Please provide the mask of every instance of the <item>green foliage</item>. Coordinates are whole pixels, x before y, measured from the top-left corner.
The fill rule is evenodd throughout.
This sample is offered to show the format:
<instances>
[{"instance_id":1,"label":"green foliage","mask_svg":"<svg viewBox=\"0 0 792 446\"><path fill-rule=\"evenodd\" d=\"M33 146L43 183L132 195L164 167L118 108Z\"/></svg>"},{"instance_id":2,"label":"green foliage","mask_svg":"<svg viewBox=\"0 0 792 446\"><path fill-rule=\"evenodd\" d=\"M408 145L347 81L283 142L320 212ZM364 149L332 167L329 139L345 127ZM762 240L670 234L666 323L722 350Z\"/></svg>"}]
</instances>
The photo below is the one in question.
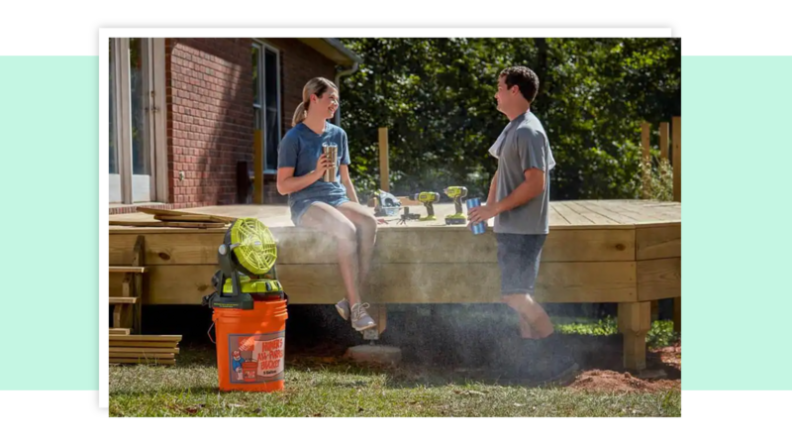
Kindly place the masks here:
<instances>
[{"instance_id":1,"label":"green foliage","mask_svg":"<svg viewBox=\"0 0 792 446\"><path fill-rule=\"evenodd\" d=\"M499 71L511 65L527 65L536 71L541 81L540 91L532 109L545 125L558 165L551 178L551 199L638 198L641 192L640 151L634 143L640 140L640 121L658 122L680 114L680 39L364 39L343 39L344 43L364 59L358 72L344 79L341 89L343 104L343 124L350 137L353 176L363 195L379 185L377 128L389 127L390 159L390 180L394 193L408 194L424 190L437 190L452 184L466 185L473 195L486 196L491 176L498 164L487 152L507 122L507 118L496 110L495 95Z\"/></svg>"},{"instance_id":2,"label":"green foliage","mask_svg":"<svg viewBox=\"0 0 792 446\"><path fill-rule=\"evenodd\" d=\"M649 179L645 188L645 198L661 201L673 201L673 170L669 161L665 159L661 159L655 166L648 162L641 162L641 167L642 175L647 175Z\"/></svg>"},{"instance_id":3,"label":"green foliage","mask_svg":"<svg viewBox=\"0 0 792 446\"><path fill-rule=\"evenodd\" d=\"M597 336L601 336L614 335L618 333L617 322L615 318L608 316L608 317L592 322L574 322L563 324L556 324L557 331L564 334L573 334Z\"/></svg>"},{"instance_id":4,"label":"green foliage","mask_svg":"<svg viewBox=\"0 0 792 446\"><path fill-rule=\"evenodd\" d=\"M566 334L574 334L592 336L606 336L618 334L618 323L615 317L610 316L594 321L577 321L573 322L556 324L556 329L559 333ZM665 320L659 320L653 322L651 327L646 337L647 346L654 348L663 347L672 345L680 339L678 333L674 332L673 327L673 321Z\"/></svg>"}]
</instances>

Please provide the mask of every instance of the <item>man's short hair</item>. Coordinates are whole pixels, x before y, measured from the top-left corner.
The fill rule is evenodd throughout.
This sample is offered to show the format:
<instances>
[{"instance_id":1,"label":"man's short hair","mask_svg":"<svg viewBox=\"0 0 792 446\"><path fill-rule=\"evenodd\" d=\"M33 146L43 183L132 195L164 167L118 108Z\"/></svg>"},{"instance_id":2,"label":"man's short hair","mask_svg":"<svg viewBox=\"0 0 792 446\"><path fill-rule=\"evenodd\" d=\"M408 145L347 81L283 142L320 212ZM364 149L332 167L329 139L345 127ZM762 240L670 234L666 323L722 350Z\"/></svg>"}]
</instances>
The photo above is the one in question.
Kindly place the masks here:
<instances>
[{"instance_id":1,"label":"man's short hair","mask_svg":"<svg viewBox=\"0 0 792 446\"><path fill-rule=\"evenodd\" d=\"M520 66L505 68L501 73L499 77L505 77L505 82L508 88L510 88L517 85L521 93L526 100L530 102L533 102L539 90L539 79L535 72L526 67Z\"/></svg>"}]
</instances>

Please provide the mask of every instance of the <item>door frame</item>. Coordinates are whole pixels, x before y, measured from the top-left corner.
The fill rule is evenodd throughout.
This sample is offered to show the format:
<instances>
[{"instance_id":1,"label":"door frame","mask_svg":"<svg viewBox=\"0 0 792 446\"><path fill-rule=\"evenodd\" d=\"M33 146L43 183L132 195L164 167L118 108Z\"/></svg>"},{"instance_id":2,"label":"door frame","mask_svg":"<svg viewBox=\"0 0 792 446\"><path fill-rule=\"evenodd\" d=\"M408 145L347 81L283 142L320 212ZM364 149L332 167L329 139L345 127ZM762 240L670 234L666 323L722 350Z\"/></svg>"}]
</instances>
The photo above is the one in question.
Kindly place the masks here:
<instances>
[{"instance_id":1,"label":"door frame","mask_svg":"<svg viewBox=\"0 0 792 446\"><path fill-rule=\"evenodd\" d=\"M115 61L114 72L115 84L110 86L115 91L115 108L109 112L115 114L117 158L119 167L119 174L110 174L110 198L121 196L121 204L132 204L143 201L168 202L168 188L166 92L165 69L165 38L141 39L141 56L144 60L143 66L146 70L143 77L142 88L146 92L142 105L144 112L144 149L149 151L150 167L151 171L147 178L143 175L133 175L132 168L131 87L129 55L129 38L111 38L110 42ZM148 188L147 198L136 197L134 191ZM120 187L120 193L113 189Z\"/></svg>"}]
</instances>

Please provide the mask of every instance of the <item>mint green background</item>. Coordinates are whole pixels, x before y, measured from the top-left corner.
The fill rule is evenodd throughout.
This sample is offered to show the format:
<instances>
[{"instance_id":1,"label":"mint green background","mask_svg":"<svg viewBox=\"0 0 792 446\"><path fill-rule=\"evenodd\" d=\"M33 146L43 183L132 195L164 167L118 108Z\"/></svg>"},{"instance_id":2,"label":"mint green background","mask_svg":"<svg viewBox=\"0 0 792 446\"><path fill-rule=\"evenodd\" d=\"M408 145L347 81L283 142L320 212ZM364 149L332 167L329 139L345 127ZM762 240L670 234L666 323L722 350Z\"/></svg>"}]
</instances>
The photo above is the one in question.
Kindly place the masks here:
<instances>
[{"instance_id":1,"label":"mint green background","mask_svg":"<svg viewBox=\"0 0 792 446\"><path fill-rule=\"evenodd\" d=\"M684 390L792 390L789 328L792 311L792 268L787 267L792 249L792 173L792 137L786 134L792 120L792 57L683 57L683 270ZM0 186L2 190L4 291L0 293L0 358L0 390L98 390L98 57L0 57Z\"/></svg>"},{"instance_id":2,"label":"mint green background","mask_svg":"<svg viewBox=\"0 0 792 446\"><path fill-rule=\"evenodd\" d=\"M792 122L792 57L682 57L683 112L682 187L682 318L684 346L682 390L792 390L792 335L792 180L792 135L789 130Z\"/></svg>"},{"instance_id":3,"label":"mint green background","mask_svg":"<svg viewBox=\"0 0 792 446\"><path fill-rule=\"evenodd\" d=\"M0 299L0 390L98 390L98 57L0 57L0 202L2 229L0 243L0 270L2 274Z\"/></svg>"}]
</instances>

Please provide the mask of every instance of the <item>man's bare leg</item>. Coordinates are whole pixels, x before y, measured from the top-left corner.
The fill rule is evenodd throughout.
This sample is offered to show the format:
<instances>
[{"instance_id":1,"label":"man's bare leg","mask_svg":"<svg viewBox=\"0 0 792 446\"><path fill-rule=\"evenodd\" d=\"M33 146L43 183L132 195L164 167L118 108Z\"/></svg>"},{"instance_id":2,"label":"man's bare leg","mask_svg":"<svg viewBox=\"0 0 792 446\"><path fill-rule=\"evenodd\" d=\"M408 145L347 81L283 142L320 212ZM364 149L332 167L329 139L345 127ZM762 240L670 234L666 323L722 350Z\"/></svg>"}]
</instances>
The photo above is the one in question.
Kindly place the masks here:
<instances>
[{"instance_id":1,"label":"man's bare leg","mask_svg":"<svg viewBox=\"0 0 792 446\"><path fill-rule=\"evenodd\" d=\"M502 300L520 315L520 327L521 337L532 339L540 339L550 336L554 331L553 325L549 317L540 304L535 301L529 294L513 294L504 296Z\"/></svg>"}]
</instances>

